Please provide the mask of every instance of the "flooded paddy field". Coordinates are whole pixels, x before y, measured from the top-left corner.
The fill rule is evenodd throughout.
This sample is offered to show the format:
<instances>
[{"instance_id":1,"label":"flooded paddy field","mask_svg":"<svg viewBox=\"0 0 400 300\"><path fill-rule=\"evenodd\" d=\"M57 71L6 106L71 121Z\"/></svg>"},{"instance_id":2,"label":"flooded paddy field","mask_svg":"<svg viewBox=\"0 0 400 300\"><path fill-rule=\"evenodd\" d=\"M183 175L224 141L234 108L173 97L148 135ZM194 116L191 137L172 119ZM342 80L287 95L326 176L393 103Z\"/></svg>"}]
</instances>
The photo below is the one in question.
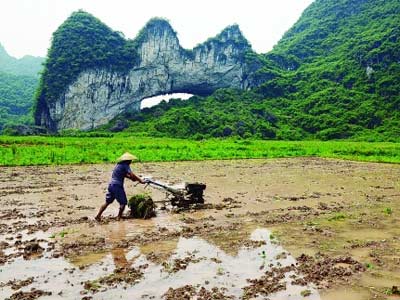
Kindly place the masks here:
<instances>
[{"instance_id":1,"label":"flooded paddy field","mask_svg":"<svg viewBox=\"0 0 400 300\"><path fill-rule=\"evenodd\" d=\"M118 222L114 218L118 211L118 203L113 203L104 214L104 219L99 223L93 220L104 198L113 165L100 165L37 167L0 167L0 299L269 299L274 300L293 299L346 299L357 300L380 299L400 299L400 165L365 163L314 158L294 158L288 159L182 162L133 164L132 169L137 174L170 184L197 181L207 183L204 207L183 211L158 210L155 218L148 220L127 219ZM128 195L147 192L157 201L165 199L164 192L126 181L125 188Z\"/></svg>"}]
</instances>

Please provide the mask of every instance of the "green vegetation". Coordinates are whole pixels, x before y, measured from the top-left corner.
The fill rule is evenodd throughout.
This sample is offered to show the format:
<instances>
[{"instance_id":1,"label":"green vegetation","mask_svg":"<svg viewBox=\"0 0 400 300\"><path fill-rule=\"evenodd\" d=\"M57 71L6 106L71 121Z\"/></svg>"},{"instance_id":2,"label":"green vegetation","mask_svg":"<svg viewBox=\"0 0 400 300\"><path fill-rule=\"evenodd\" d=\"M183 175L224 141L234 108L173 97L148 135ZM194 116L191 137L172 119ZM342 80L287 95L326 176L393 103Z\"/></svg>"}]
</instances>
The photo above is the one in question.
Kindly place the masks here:
<instances>
[{"instance_id":1,"label":"green vegetation","mask_svg":"<svg viewBox=\"0 0 400 300\"><path fill-rule=\"evenodd\" d=\"M249 54L249 58L263 61L264 66L257 71L255 76L261 85L250 91L220 90L206 98L194 97L186 102L175 100L168 104L164 102L143 112L124 116L132 121L128 131L156 136L201 138L234 136L284 140L320 139L324 140L353 138L357 140L376 141L400 141L400 51L400 2L393 0L388 1L356 0L325 1L317 0L305 11L299 21L284 36L271 52L264 55Z\"/></svg>"},{"instance_id":2,"label":"green vegetation","mask_svg":"<svg viewBox=\"0 0 400 300\"><path fill-rule=\"evenodd\" d=\"M73 13L53 34L52 44L47 57L38 90L37 91L34 111L36 120L40 118L40 112L41 108L46 107L46 103L50 103L59 97L61 93L65 91L66 87L74 81L78 76L82 72L89 69L95 71L101 69L106 69L120 73L126 73L135 65L139 63L139 57L137 53L137 45L146 38L146 30L142 30L134 40L126 40L122 33L114 31L98 19L90 14L81 10ZM151 28L162 22L163 24L168 22L156 18L149 21L145 28Z\"/></svg>"},{"instance_id":3,"label":"green vegetation","mask_svg":"<svg viewBox=\"0 0 400 300\"><path fill-rule=\"evenodd\" d=\"M119 135L111 138L47 137L0 137L0 165L6 166L21 165L49 165L95 163L112 163L125 151L130 151L139 157L141 161L167 161L190 160L226 159L255 158L300 157L322 157L369 161L400 163L400 144L396 143L339 142L302 141L298 142L225 139L212 139L199 141L163 138L136 137Z\"/></svg>"},{"instance_id":4,"label":"green vegetation","mask_svg":"<svg viewBox=\"0 0 400 300\"><path fill-rule=\"evenodd\" d=\"M327 219L330 221L338 221L346 219L348 217L343 213L337 213L333 215L333 216Z\"/></svg>"},{"instance_id":5,"label":"green vegetation","mask_svg":"<svg viewBox=\"0 0 400 300\"><path fill-rule=\"evenodd\" d=\"M261 139L282 139L295 140L297 135L277 129L277 117L275 113L268 105L263 102L258 100L259 96L254 93L228 89L221 89L209 97L203 98L196 96L184 101L177 99L172 99L167 103L164 101L158 105L151 108L144 108L141 113L128 114L123 117L130 119L130 127L125 131L135 133L141 133L145 135L156 136L162 136L184 138L188 137L196 139L200 139L214 137L228 137L232 136L249 137L255 137ZM103 129L108 129L111 124Z\"/></svg>"},{"instance_id":6,"label":"green vegetation","mask_svg":"<svg viewBox=\"0 0 400 300\"><path fill-rule=\"evenodd\" d=\"M388 288L383 292L387 295L400 295L400 291L398 287L396 286L392 286L394 287Z\"/></svg>"},{"instance_id":7,"label":"green vegetation","mask_svg":"<svg viewBox=\"0 0 400 300\"><path fill-rule=\"evenodd\" d=\"M308 290L304 290L300 292L301 296L306 297L310 296L312 293L311 291L307 289Z\"/></svg>"},{"instance_id":8,"label":"green vegetation","mask_svg":"<svg viewBox=\"0 0 400 300\"><path fill-rule=\"evenodd\" d=\"M28 76L22 76L12 75L0 72L0 132L6 125L26 123L32 123L33 119L29 113L33 103L33 97L38 81L36 78Z\"/></svg>"},{"instance_id":9,"label":"green vegetation","mask_svg":"<svg viewBox=\"0 0 400 300\"><path fill-rule=\"evenodd\" d=\"M71 234L77 232L76 230L70 230L64 229L58 233L52 233L54 234L50 235L50 238L54 239L55 238L58 236L61 238L64 238L67 234Z\"/></svg>"},{"instance_id":10,"label":"green vegetation","mask_svg":"<svg viewBox=\"0 0 400 300\"><path fill-rule=\"evenodd\" d=\"M239 49L243 50L248 51L250 55L254 53L251 49L251 46L240 30L239 26L236 24L224 28L222 32L213 37L208 38L204 43L199 44L191 50L184 49L187 54L193 53L193 51L201 48L205 49L215 47L216 52L220 52L220 48L226 48L226 43L230 43L235 49ZM235 57L240 60L243 57L239 56ZM232 33L236 33L235 37L232 36ZM219 55L224 56L224 53ZM193 59L195 57L190 57Z\"/></svg>"},{"instance_id":11,"label":"green vegetation","mask_svg":"<svg viewBox=\"0 0 400 300\"><path fill-rule=\"evenodd\" d=\"M357 0L323 1L317 0L306 9L299 21L287 32L272 52L265 55L267 59L272 61L284 71L281 76L263 85L260 90L265 96L272 96L274 106L283 107L282 111L286 111L290 118L287 123L323 139L347 138L359 135L366 139L378 139L384 140L400 137L400 100L398 92L400 88L400 53L396 50L400 45L400 2L393 0L385 1Z\"/></svg>"},{"instance_id":12,"label":"green vegetation","mask_svg":"<svg viewBox=\"0 0 400 300\"><path fill-rule=\"evenodd\" d=\"M371 263L365 263L365 267L369 270L371 270L375 269L375 265L374 265Z\"/></svg>"},{"instance_id":13,"label":"green vegetation","mask_svg":"<svg viewBox=\"0 0 400 300\"><path fill-rule=\"evenodd\" d=\"M30 112L33 104L33 98L38 82L38 74L41 68L41 64L44 60L43 58L39 58L28 56L18 59L9 56L1 44L0 45L0 133L4 127L4 126L9 125L32 123L33 120Z\"/></svg>"},{"instance_id":14,"label":"green vegetation","mask_svg":"<svg viewBox=\"0 0 400 300\"><path fill-rule=\"evenodd\" d=\"M220 266L218 266L217 269L216 274L217 276L221 276L225 274L224 269Z\"/></svg>"},{"instance_id":15,"label":"green vegetation","mask_svg":"<svg viewBox=\"0 0 400 300\"><path fill-rule=\"evenodd\" d=\"M126 40L122 34L114 31L93 16L83 11L76 11L54 32L51 46L37 92L34 111L36 124L40 124L42 114L50 104L57 100L66 89L83 71L90 70L94 72L104 69L124 74L140 63L140 58L138 54L138 49L146 40L150 33L159 32L165 29L176 35L168 21L158 18L151 19L133 40ZM196 47L197 48L209 48L212 42L217 47L226 43L235 43L235 46L250 50L250 45L244 37L232 39L229 35L229 31L239 30L237 24L227 28L215 37ZM193 58L193 51L181 49L181 54ZM52 123L47 125L52 128Z\"/></svg>"},{"instance_id":16,"label":"green vegetation","mask_svg":"<svg viewBox=\"0 0 400 300\"><path fill-rule=\"evenodd\" d=\"M84 282L84 289L86 290L94 293L99 291L101 287L101 286L98 281L99 280L91 280L93 281L88 280Z\"/></svg>"},{"instance_id":17,"label":"green vegetation","mask_svg":"<svg viewBox=\"0 0 400 300\"><path fill-rule=\"evenodd\" d=\"M365 111L346 111L337 105L336 117L330 116L326 113L310 118L296 117L296 110L289 105L298 105L287 99L264 100L257 93L228 89L222 89L205 98L195 96L185 101L177 99L171 99L168 103L164 101L151 108L145 108L139 113L128 113L101 129L106 130L111 128L116 121L128 118L130 125L125 132L150 136L187 138L200 139L214 137L229 137L233 136L245 138L288 140L318 139L323 140L350 138L354 140L379 141L400 141L400 127L395 126L398 121L394 121L389 125L384 125L374 128L367 128L368 115L372 107L365 107ZM349 102L361 101L357 93L346 96ZM359 124L349 124L342 119L351 115ZM335 96L326 94L326 98ZM333 108L327 111L333 112ZM365 117L358 115L362 113Z\"/></svg>"},{"instance_id":18,"label":"green vegetation","mask_svg":"<svg viewBox=\"0 0 400 300\"><path fill-rule=\"evenodd\" d=\"M136 50L134 51L132 43L126 41L122 33L112 31L109 27L93 16L83 11L76 11L53 33L52 41L52 45L48 53L48 57L45 63L43 72L36 97L36 109L52 101L57 98L74 79L84 70L106 68L119 72L124 72L130 69L137 60Z\"/></svg>"},{"instance_id":19,"label":"green vegetation","mask_svg":"<svg viewBox=\"0 0 400 300\"><path fill-rule=\"evenodd\" d=\"M350 139L356 141L371 141L400 142L400 51L400 2L395 0L317 0L304 11L301 17L274 48L271 52L260 55L249 51L245 59L246 67L253 70L255 65L259 69L248 78L257 86L251 90L241 91L229 89L221 89L206 97L195 96L186 101L175 99L137 113L126 113L101 129L104 136L117 121L128 119L129 125L125 130L126 135L193 139L198 140L210 138L250 138L268 140L327 140ZM79 11L72 14L55 32L36 97L36 108L44 107L58 96L83 70L104 68L124 73L138 62L137 46L145 40L148 30L157 30L158 26L170 26L165 20L157 19L151 20L134 40L126 40L121 33L113 31L99 20L85 12ZM0 109L0 114L6 117L7 109ZM244 47L248 47L247 40L239 41ZM98 131L90 134L98 136ZM187 49L186 54L190 55L191 51Z\"/></svg>"},{"instance_id":20,"label":"green vegetation","mask_svg":"<svg viewBox=\"0 0 400 300\"><path fill-rule=\"evenodd\" d=\"M392 208L388 207L385 207L383 211L384 213L388 215L392 215L393 211Z\"/></svg>"},{"instance_id":21,"label":"green vegetation","mask_svg":"<svg viewBox=\"0 0 400 300\"><path fill-rule=\"evenodd\" d=\"M130 209L130 216L134 218L148 219L154 217L156 213L155 214L155 209L156 207L150 195L146 194L137 194L133 196L128 200L128 206Z\"/></svg>"}]
</instances>

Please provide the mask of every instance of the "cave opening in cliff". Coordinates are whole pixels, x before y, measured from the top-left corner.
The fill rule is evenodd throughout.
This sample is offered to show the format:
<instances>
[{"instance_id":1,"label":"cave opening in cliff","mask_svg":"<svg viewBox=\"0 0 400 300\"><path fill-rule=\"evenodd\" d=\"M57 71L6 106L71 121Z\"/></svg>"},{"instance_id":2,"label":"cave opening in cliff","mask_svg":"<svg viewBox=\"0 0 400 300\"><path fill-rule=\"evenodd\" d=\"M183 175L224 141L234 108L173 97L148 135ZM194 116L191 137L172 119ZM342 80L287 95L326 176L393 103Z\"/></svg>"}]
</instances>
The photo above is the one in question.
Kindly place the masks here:
<instances>
[{"instance_id":1,"label":"cave opening in cliff","mask_svg":"<svg viewBox=\"0 0 400 300\"><path fill-rule=\"evenodd\" d=\"M154 106L158 104L162 101L164 100L168 102L171 99L177 99L186 100L193 96L192 94L184 93L175 93L171 94L168 94L160 95L148 98L146 98L141 101L141 105L140 109L147 108Z\"/></svg>"}]
</instances>

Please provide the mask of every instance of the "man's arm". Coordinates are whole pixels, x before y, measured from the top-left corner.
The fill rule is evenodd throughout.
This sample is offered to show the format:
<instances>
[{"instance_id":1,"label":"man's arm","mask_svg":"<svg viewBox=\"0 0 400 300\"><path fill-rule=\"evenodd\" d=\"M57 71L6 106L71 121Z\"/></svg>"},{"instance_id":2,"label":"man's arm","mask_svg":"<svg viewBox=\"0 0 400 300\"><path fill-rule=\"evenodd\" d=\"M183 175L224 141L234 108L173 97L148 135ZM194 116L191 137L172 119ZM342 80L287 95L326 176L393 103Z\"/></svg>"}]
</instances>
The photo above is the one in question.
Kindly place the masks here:
<instances>
[{"instance_id":1,"label":"man's arm","mask_svg":"<svg viewBox=\"0 0 400 300\"><path fill-rule=\"evenodd\" d=\"M137 181L142 184L145 184L145 181L144 181L139 177L132 172L128 172L130 173L127 173L126 177L132 180L133 181Z\"/></svg>"}]
</instances>

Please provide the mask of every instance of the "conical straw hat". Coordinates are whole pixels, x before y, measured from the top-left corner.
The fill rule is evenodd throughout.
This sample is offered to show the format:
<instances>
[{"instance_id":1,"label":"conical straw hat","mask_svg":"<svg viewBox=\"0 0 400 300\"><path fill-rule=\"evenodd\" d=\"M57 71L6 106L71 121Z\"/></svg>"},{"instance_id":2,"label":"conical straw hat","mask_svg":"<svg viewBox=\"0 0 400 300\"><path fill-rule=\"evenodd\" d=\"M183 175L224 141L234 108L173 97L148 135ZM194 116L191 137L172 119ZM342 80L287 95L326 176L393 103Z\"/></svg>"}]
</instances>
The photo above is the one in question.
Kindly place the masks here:
<instances>
[{"instance_id":1,"label":"conical straw hat","mask_svg":"<svg viewBox=\"0 0 400 300\"><path fill-rule=\"evenodd\" d=\"M128 152L127 152L125 153L120 157L119 157L117 161L119 162L124 161L131 161L139 159L137 157L133 155Z\"/></svg>"}]
</instances>

